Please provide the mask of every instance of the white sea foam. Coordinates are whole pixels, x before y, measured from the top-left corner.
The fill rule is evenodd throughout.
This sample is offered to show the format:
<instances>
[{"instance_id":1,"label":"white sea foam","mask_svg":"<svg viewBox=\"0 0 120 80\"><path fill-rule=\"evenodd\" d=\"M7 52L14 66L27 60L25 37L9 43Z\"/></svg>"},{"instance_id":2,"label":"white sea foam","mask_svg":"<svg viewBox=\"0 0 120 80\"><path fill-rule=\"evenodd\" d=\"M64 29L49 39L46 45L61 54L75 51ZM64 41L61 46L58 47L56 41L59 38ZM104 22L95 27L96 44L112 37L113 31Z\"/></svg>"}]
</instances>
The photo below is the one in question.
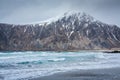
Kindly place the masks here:
<instances>
[{"instance_id":1,"label":"white sea foam","mask_svg":"<svg viewBox=\"0 0 120 80\"><path fill-rule=\"evenodd\" d=\"M0 52L0 75L2 75L5 79L6 80L26 79L30 78L34 78L34 77L50 75L55 73L60 72L71 70L78 69L88 69L105 68L116 67L120 67L120 61L119 63L120 58L120 54L106 54L99 52L100 53L92 52L87 52L84 51L80 52L14 52L4 53Z\"/></svg>"}]
</instances>

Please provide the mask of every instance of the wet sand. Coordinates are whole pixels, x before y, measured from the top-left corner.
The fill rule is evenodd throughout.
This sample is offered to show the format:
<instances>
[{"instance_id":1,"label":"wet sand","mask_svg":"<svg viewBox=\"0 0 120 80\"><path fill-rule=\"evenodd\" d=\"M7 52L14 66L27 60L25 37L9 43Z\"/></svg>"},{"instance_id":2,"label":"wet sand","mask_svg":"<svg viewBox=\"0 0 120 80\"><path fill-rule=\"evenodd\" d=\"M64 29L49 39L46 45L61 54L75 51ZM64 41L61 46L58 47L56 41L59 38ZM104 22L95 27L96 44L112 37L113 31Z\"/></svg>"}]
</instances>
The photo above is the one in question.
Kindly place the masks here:
<instances>
[{"instance_id":1,"label":"wet sand","mask_svg":"<svg viewBox=\"0 0 120 80\"><path fill-rule=\"evenodd\" d=\"M82 70L72 71L57 73L52 75L41 77L36 78L32 79L28 79L31 80L120 80L120 68L107 68L105 69L96 69Z\"/></svg>"}]
</instances>

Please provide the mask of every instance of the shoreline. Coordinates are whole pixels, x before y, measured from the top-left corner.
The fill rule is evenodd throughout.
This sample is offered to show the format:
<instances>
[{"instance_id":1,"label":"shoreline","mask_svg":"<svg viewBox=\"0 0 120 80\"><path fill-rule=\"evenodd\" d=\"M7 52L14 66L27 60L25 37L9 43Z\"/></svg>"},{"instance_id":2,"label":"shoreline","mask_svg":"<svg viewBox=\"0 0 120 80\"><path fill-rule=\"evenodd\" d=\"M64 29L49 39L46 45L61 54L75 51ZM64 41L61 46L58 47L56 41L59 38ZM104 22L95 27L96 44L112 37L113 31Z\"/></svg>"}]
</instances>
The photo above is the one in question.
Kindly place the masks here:
<instances>
[{"instance_id":1,"label":"shoreline","mask_svg":"<svg viewBox=\"0 0 120 80\"><path fill-rule=\"evenodd\" d=\"M85 50L0 50L0 52L25 52L29 51L27 52L32 51L37 52L41 51L54 52L77 52L84 51L97 52L110 53L117 52L115 51L120 52L120 49L97 49L91 50L87 49Z\"/></svg>"},{"instance_id":2,"label":"shoreline","mask_svg":"<svg viewBox=\"0 0 120 80\"><path fill-rule=\"evenodd\" d=\"M115 67L117 68L109 68L99 69L95 69L81 70L73 70L66 72L62 72L56 73L52 75L39 77L30 79L27 80L120 80L120 67Z\"/></svg>"}]
</instances>

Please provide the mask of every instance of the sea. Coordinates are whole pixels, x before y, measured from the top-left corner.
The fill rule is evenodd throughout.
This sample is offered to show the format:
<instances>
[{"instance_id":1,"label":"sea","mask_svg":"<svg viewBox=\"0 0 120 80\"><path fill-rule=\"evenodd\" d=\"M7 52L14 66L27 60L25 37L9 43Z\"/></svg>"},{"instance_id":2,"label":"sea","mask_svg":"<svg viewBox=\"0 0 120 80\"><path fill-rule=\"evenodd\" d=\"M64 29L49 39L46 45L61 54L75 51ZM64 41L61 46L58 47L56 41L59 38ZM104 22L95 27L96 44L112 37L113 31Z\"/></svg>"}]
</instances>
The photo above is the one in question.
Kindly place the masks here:
<instances>
[{"instance_id":1,"label":"sea","mask_svg":"<svg viewBox=\"0 0 120 80\"><path fill-rule=\"evenodd\" d=\"M24 52L0 52L0 80L26 80L39 77L46 76L61 72L65 72L73 70L79 70L83 69L85 70L90 69L94 69L109 68L120 67L120 54L114 54L92 51L85 51L69 52L65 52L47 51L26 51Z\"/></svg>"}]
</instances>

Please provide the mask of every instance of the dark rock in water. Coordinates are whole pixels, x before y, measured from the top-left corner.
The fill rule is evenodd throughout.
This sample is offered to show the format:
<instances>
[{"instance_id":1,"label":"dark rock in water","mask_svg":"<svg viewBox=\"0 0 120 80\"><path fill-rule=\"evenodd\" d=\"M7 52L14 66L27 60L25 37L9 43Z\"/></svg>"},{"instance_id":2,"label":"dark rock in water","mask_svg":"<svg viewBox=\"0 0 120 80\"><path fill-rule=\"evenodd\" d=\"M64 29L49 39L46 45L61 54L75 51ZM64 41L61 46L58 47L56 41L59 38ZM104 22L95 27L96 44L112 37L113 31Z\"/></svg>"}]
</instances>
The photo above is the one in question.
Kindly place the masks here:
<instances>
[{"instance_id":1,"label":"dark rock in water","mask_svg":"<svg viewBox=\"0 0 120 80\"><path fill-rule=\"evenodd\" d=\"M46 22L39 24L18 25L8 24L0 24L0 50L17 50L15 51L23 50L21 51L28 50L46 50L50 51L53 50L57 51L66 50L86 50L93 49L91 50L102 49L107 49L116 48L120 48L120 28L115 25L110 25L103 23L84 13L75 13L71 14L67 13L65 14L57 20L52 21L50 22Z\"/></svg>"},{"instance_id":2,"label":"dark rock in water","mask_svg":"<svg viewBox=\"0 0 120 80\"><path fill-rule=\"evenodd\" d=\"M105 51L105 53L120 53L120 51Z\"/></svg>"}]
</instances>

